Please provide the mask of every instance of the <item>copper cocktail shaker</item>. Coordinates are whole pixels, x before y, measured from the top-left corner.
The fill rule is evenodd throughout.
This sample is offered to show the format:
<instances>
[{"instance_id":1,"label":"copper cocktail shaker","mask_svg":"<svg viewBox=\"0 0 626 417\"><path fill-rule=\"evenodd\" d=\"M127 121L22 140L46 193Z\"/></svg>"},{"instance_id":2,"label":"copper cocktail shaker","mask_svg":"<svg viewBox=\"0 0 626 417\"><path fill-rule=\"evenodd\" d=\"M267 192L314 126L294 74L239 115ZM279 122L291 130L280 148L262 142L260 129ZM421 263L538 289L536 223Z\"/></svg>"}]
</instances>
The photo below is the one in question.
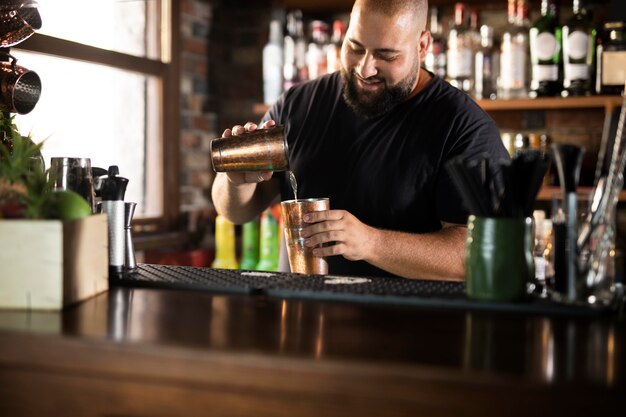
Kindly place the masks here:
<instances>
[{"instance_id":1,"label":"copper cocktail shaker","mask_svg":"<svg viewBox=\"0 0 626 417\"><path fill-rule=\"evenodd\" d=\"M269 128L257 130L230 137L212 139L210 149L211 159L214 171L218 172L249 171L284 171L289 169L288 158L288 147L283 126L277 126Z\"/></svg>"},{"instance_id":2,"label":"copper cocktail shaker","mask_svg":"<svg viewBox=\"0 0 626 417\"><path fill-rule=\"evenodd\" d=\"M330 209L329 198L312 198L308 199L289 200L281 202L281 211L284 227L284 233L287 250L291 272L306 274L317 274L324 275L328 274L328 265L325 258L313 255L313 249L304 245L304 239L301 234L303 228L308 225L303 219L305 214L315 211L322 211Z\"/></svg>"}]
</instances>

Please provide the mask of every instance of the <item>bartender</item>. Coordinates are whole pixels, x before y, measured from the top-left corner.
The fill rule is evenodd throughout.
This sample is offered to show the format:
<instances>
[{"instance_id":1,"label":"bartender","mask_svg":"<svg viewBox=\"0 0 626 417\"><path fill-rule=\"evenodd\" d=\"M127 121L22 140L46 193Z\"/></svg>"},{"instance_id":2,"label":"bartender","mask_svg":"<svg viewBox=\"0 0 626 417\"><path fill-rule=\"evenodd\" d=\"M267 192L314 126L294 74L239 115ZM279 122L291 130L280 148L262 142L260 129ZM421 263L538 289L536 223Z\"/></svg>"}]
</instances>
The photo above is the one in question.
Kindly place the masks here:
<instances>
[{"instance_id":1,"label":"bartender","mask_svg":"<svg viewBox=\"0 0 626 417\"><path fill-rule=\"evenodd\" d=\"M330 275L374 276L396 275L409 278L462 280L464 276L464 249L468 212L445 166L449 160L461 156L471 159L483 158L486 153L494 161L508 157L495 123L469 96L421 67L432 37L426 29L427 0L355 0L341 51L341 70L291 88L268 110L260 126L251 122L224 130L223 137L283 124L289 148L289 164L298 181L298 198L326 197L330 199L331 210L311 213L303 233L306 246L315 247L314 255L327 257ZM286 172L231 172L217 174L211 193L217 212L236 223L244 223L254 218L279 196L281 200L294 199Z\"/></svg>"}]
</instances>

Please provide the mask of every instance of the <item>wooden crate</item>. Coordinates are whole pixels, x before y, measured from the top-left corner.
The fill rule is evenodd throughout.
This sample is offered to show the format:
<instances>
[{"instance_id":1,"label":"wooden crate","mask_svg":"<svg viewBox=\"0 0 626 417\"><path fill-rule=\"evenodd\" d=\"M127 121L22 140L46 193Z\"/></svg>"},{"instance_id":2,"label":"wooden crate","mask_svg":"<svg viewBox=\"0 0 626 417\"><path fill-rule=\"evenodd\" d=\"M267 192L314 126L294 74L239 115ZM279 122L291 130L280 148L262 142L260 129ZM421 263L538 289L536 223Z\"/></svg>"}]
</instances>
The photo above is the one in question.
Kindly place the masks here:
<instances>
[{"instance_id":1,"label":"wooden crate","mask_svg":"<svg viewBox=\"0 0 626 417\"><path fill-rule=\"evenodd\" d=\"M57 310L95 295L108 289L108 249L107 218L105 214L98 214L83 219L63 222L59 220L0 220L0 308Z\"/></svg>"}]
</instances>

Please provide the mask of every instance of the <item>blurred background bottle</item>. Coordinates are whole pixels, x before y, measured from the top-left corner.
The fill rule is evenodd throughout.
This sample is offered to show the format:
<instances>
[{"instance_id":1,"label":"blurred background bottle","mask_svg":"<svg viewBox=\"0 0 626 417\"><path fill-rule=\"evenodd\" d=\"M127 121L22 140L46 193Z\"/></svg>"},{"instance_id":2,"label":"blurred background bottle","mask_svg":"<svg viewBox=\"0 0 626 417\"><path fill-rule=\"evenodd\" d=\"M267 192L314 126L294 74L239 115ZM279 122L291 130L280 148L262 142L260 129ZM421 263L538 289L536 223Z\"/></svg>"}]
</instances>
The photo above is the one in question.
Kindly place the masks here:
<instances>
[{"instance_id":1,"label":"blurred background bottle","mask_svg":"<svg viewBox=\"0 0 626 417\"><path fill-rule=\"evenodd\" d=\"M327 73L327 50L329 41L328 36L328 26L325 22L318 20L311 21L311 41L308 46L306 58L308 70L308 79L312 80Z\"/></svg>"},{"instance_id":2,"label":"blurred background bottle","mask_svg":"<svg viewBox=\"0 0 626 417\"><path fill-rule=\"evenodd\" d=\"M624 83L626 79L626 22L620 21L604 22L602 33L598 42L596 60L597 58L596 93L601 94L621 94L624 90Z\"/></svg>"},{"instance_id":3,"label":"blurred background bottle","mask_svg":"<svg viewBox=\"0 0 626 417\"><path fill-rule=\"evenodd\" d=\"M283 90L283 42L282 23L278 20L271 20L270 25L269 39L263 50L263 80L264 102L269 105L273 104L279 97Z\"/></svg>"},{"instance_id":4,"label":"blurred background bottle","mask_svg":"<svg viewBox=\"0 0 626 417\"><path fill-rule=\"evenodd\" d=\"M432 40L428 48L424 63L425 68L441 78L446 79L446 45L447 41L443 33L441 22L441 8L437 7L431 7L430 12L430 29Z\"/></svg>"},{"instance_id":5,"label":"blurred background bottle","mask_svg":"<svg viewBox=\"0 0 626 417\"><path fill-rule=\"evenodd\" d=\"M474 96L478 99L495 99L497 96L497 82L499 71L499 55L498 50L494 45L494 31L492 27L483 24L480 29L480 47L477 51L475 57L475 65Z\"/></svg>"},{"instance_id":6,"label":"blurred background bottle","mask_svg":"<svg viewBox=\"0 0 626 417\"><path fill-rule=\"evenodd\" d=\"M591 82L592 70L594 63L596 30L592 27L591 17L586 8L582 0L573 0L572 7L573 14L571 18L567 20L562 29L563 45L563 57L564 75L562 96L574 96L587 95L591 93Z\"/></svg>"},{"instance_id":7,"label":"blurred background bottle","mask_svg":"<svg viewBox=\"0 0 626 417\"><path fill-rule=\"evenodd\" d=\"M234 224L221 215L217 215L215 221L215 241L216 251L215 258L211 265L212 268L231 269L238 269L239 265L236 258L235 243L235 228Z\"/></svg>"},{"instance_id":8,"label":"blurred background bottle","mask_svg":"<svg viewBox=\"0 0 626 417\"><path fill-rule=\"evenodd\" d=\"M287 14L287 32L284 38L284 64L283 68L284 86L284 91L299 83L308 79L308 71L306 63L306 48L307 48L302 17L302 12L299 10L294 10Z\"/></svg>"},{"instance_id":9,"label":"blurred background bottle","mask_svg":"<svg viewBox=\"0 0 626 417\"><path fill-rule=\"evenodd\" d=\"M448 36L447 61L447 79L452 85L465 92L469 92L473 89L472 74L474 63L473 39L468 24L468 20L467 6L462 3L456 3L454 11L454 24L450 30Z\"/></svg>"},{"instance_id":10,"label":"blurred background bottle","mask_svg":"<svg viewBox=\"0 0 626 417\"><path fill-rule=\"evenodd\" d=\"M502 36L500 62L500 81L498 97L507 99L516 98L522 98L527 96L527 71L528 40L529 32L527 22L527 8L525 0L508 0L507 17L508 23Z\"/></svg>"},{"instance_id":11,"label":"blurred background bottle","mask_svg":"<svg viewBox=\"0 0 626 417\"><path fill-rule=\"evenodd\" d=\"M341 63L340 58L341 49L343 41L345 34L345 27L343 21L339 19L333 20L333 29L331 38L327 50L327 72L330 73L340 70Z\"/></svg>"},{"instance_id":12,"label":"blurred background bottle","mask_svg":"<svg viewBox=\"0 0 626 417\"><path fill-rule=\"evenodd\" d=\"M558 20L558 6L555 0L541 0L541 17L535 22L530 30L530 51L532 71L532 75L529 94L531 97L552 96L558 95L562 89L562 84L560 80L561 52L561 29Z\"/></svg>"},{"instance_id":13,"label":"blurred background bottle","mask_svg":"<svg viewBox=\"0 0 626 417\"><path fill-rule=\"evenodd\" d=\"M270 207L261 213L260 224L260 246L259 261L255 269L261 271L278 271L279 265L279 253L280 235L279 214L275 207Z\"/></svg>"},{"instance_id":14,"label":"blurred background bottle","mask_svg":"<svg viewBox=\"0 0 626 417\"><path fill-rule=\"evenodd\" d=\"M249 222L243 224L242 229L242 246L240 268L246 270L251 270L255 269L259 261L260 242L259 235L260 222L259 217Z\"/></svg>"}]
</instances>

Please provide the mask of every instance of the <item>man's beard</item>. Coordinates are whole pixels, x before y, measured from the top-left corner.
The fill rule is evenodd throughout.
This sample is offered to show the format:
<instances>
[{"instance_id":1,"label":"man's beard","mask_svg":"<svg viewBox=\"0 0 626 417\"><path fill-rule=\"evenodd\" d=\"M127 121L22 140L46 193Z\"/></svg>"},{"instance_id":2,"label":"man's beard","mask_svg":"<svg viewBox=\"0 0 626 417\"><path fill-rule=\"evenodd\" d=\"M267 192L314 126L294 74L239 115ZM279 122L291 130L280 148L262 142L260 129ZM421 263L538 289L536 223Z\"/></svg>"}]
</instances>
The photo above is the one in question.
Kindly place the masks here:
<instances>
[{"instance_id":1,"label":"man's beard","mask_svg":"<svg viewBox=\"0 0 626 417\"><path fill-rule=\"evenodd\" d=\"M389 86L384 78L374 77L370 77L365 81L383 81L382 90L378 92L365 92L359 89L357 85L357 77L353 68L349 71L342 67L341 74L343 83L342 90L343 97L349 107L357 113L367 118L373 118L388 112L398 104L406 100L413 90L419 67L419 62L414 68L408 76L395 85Z\"/></svg>"}]
</instances>

